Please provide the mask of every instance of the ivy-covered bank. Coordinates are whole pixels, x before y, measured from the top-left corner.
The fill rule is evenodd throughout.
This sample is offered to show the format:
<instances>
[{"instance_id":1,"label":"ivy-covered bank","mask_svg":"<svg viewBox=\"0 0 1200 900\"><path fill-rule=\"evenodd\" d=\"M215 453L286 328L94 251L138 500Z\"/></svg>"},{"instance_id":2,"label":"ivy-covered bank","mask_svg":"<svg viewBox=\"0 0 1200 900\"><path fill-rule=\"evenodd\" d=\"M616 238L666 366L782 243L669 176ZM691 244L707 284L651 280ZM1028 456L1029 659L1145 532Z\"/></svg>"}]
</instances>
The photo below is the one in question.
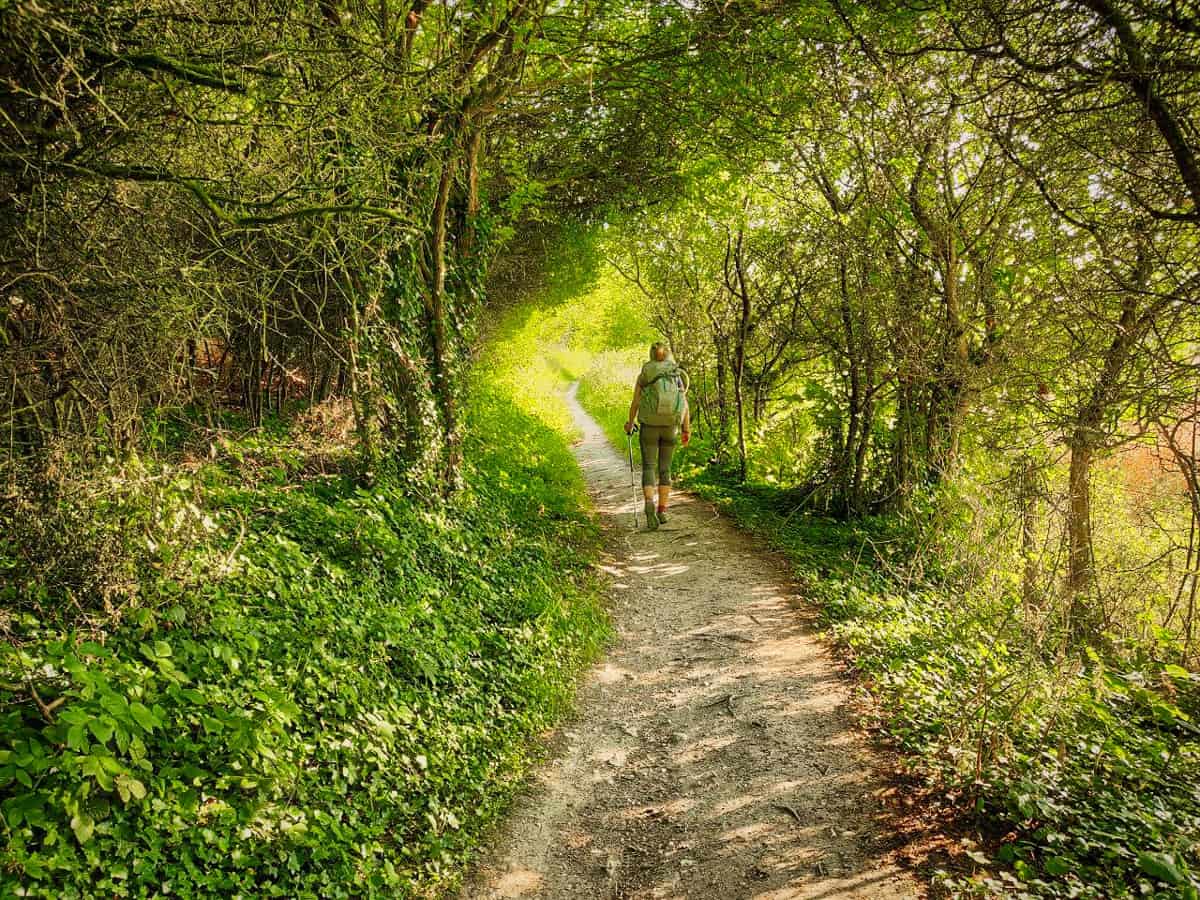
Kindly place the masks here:
<instances>
[{"instance_id":1,"label":"ivy-covered bank","mask_svg":"<svg viewBox=\"0 0 1200 900\"><path fill-rule=\"evenodd\" d=\"M554 389L556 376L534 350L526 312L512 314L498 329L480 366L490 377L471 391L467 490L447 507L418 504L393 484L359 487L339 469L336 416L316 413L236 437L232 432L184 435L171 464L130 462L84 491L68 473L49 490L52 520L6 522L0 533L0 830L0 897L277 896L289 897L431 896L455 882L471 850L508 800L532 758L533 739L568 706L575 675L605 639L606 619L589 568L597 538ZM40 546L45 559L17 556L14 548Z\"/></svg>"}]
</instances>

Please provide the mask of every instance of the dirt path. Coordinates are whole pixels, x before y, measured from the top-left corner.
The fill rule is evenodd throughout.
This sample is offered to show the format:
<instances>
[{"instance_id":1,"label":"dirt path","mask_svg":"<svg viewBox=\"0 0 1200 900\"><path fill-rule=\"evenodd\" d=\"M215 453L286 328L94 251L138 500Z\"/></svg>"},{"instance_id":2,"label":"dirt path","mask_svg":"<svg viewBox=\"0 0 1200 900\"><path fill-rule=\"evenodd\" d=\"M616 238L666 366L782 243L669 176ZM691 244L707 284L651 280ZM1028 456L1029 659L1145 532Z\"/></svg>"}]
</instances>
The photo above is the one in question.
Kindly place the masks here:
<instances>
[{"instance_id":1,"label":"dirt path","mask_svg":"<svg viewBox=\"0 0 1200 900\"><path fill-rule=\"evenodd\" d=\"M460 896L467 898L543 898L547 900L590 900L594 898L770 898L909 898L921 896L914 880L886 859L891 837L881 818L870 754L844 709L849 693L810 626L811 617L795 604L785 568L700 501L680 495L669 522L656 533L632 533L632 493L627 462L612 451L598 425L578 406L573 389L568 398L585 436L575 449L608 533L608 559L617 639L607 658L590 672L579 694L577 718L553 739L552 759L543 767Z\"/></svg>"}]
</instances>

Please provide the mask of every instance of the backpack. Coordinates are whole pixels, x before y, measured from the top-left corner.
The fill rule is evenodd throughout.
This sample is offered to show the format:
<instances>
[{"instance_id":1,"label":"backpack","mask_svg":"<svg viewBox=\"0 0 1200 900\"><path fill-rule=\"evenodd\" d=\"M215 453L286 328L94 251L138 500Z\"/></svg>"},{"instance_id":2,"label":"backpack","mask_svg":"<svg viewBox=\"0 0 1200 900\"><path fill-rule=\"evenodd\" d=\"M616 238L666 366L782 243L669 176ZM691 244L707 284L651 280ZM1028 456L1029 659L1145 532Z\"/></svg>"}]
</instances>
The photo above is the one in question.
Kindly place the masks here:
<instances>
[{"instance_id":1,"label":"backpack","mask_svg":"<svg viewBox=\"0 0 1200 900\"><path fill-rule=\"evenodd\" d=\"M655 426L679 426L682 421L686 403L685 395L688 387L686 374L673 360L647 363L642 370L642 389L637 419L644 425Z\"/></svg>"}]
</instances>

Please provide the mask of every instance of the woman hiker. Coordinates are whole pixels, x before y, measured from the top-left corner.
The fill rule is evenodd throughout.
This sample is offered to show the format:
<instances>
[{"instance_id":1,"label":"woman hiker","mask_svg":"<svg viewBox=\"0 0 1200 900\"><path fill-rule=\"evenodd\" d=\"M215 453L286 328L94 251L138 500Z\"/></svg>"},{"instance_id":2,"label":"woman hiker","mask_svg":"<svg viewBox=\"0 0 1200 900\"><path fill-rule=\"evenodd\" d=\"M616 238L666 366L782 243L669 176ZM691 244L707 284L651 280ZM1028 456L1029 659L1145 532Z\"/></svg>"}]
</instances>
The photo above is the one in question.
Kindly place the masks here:
<instances>
[{"instance_id":1,"label":"woman hiker","mask_svg":"<svg viewBox=\"0 0 1200 900\"><path fill-rule=\"evenodd\" d=\"M671 463L679 434L684 445L690 441L690 411L686 396L688 384L686 374L674 361L666 343L656 342L651 346L649 359L643 366L635 384L632 401L624 428L626 434L633 432L635 415L639 424L639 441L642 463L642 480L645 514L649 531L665 522L671 487ZM657 486L657 506L654 500Z\"/></svg>"}]
</instances>

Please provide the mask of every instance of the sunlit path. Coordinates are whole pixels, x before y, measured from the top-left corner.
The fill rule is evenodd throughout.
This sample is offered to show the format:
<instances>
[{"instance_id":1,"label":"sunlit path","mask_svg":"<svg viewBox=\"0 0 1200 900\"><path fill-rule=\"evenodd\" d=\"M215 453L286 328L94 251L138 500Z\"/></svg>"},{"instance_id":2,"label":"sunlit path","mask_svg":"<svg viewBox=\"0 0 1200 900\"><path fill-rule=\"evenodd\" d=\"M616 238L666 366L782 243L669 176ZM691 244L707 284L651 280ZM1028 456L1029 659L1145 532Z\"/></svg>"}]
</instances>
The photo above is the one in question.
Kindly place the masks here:
<instances>
[{"instance_id":1,"label":"sunlit path","mask_svg":"<svg viewBox=\"0 0 1200 900\"><path fill-rule=\"evenodd\" d=\"M869 753L845 711L847 691L796 602L784 569L700 502L681 495L672 520L657 533L633 532L628 463L612 451L598 425L577 405L573 388L568 399L585 438L574 447L607 530L611 602L618 637L608 657L591 670L579 694L579 716L554 738L553 760L547 764L462 896L466 898L761 898L916 897L916 882L888 859L893 836L883 818Z\"/></svg>"}]
</instances>

